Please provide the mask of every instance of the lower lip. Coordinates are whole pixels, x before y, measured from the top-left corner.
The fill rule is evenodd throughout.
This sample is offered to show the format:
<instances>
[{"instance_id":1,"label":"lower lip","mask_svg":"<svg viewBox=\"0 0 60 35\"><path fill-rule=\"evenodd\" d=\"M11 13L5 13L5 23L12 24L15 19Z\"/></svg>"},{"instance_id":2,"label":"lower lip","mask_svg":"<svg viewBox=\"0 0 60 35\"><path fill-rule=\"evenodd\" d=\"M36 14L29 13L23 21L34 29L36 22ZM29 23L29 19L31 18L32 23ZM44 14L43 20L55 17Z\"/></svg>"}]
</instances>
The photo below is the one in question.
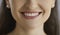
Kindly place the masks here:
<instances>
[{"instance_id":1,"label":"lower lip","mask_svg":"<svg viewBox=\"0 0 60 35\"><path fill-rule=\"evenodd\" d=\"M33 19L37 17L38 16L24 16L24 18L29 19Z\"/></svg>"},{"instance_id":2,"label":"lower lip","mask_svg":"<svg viewBox=\"0 0 60 35\"><path fill-rule=\"evenodd\" d=\"M22 14L25 19L33 19L39 16L41 13L39 15L35 16L26 16Z\"/></svg>"}]
</instances>

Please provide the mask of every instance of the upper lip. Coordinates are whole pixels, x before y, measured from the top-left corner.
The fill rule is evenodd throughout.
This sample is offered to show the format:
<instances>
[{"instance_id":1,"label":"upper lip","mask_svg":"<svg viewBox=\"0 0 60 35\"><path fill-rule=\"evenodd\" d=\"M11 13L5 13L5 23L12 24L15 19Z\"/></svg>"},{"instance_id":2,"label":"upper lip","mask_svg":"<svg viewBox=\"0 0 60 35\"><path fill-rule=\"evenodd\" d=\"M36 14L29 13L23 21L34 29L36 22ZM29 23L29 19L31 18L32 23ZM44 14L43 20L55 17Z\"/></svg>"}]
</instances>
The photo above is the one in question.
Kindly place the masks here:
<instances>
[{"instance_id":1,"label":"upper lip","mask_svg":"<svg viewBox=\"0 0 60 35\"><path fill-rule=\"evenodd\" d=\"M25 11L21 12L22 14L27 13L39 13L39 14L43 12L41 11Z\"/></svg>"},{"instance_id":2,"label":"upper lip","mask_svg":"<svg viewBox=\"0 0 60 35\"><path fill-rule=\"evenodd\" d=\"M27 11L22 11L20 12L30 13L34 13L43 12L40 10L36 10L38 11L34 10L32 11L30 10L25 10Z\"/></svg>"}]
</instances>

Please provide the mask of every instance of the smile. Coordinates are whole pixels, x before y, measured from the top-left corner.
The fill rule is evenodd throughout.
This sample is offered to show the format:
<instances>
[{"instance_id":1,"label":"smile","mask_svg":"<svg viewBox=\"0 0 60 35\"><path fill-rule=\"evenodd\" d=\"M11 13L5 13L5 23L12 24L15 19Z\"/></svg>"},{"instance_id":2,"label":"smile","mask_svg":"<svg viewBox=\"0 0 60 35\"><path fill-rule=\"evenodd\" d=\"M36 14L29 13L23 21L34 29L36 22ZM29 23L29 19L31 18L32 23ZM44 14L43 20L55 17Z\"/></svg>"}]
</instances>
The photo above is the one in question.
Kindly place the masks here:
<instances>
[{"instance_id":1,"label":"smile","mask_svg":"<svg viewBox=\"0 0 60 35\"><path fill-rule=\"evenodd\" d=\"M21 12L21 14L22 14L24 18L29 19L33 19L40 15L42 12Z\"/></svg>"}]
</instances>

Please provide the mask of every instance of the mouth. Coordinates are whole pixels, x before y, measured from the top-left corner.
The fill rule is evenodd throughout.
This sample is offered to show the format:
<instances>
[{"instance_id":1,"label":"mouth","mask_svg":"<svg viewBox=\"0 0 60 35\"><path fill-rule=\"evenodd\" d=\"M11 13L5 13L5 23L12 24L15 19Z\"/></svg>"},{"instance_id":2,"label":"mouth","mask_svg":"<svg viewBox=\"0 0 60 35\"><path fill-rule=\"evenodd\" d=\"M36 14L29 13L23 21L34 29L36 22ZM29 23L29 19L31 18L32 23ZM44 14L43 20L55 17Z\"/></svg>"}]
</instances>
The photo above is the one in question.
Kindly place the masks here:
<instances>
[{"instance_id":1,"label":"mouth","mask_svg":"<svg viewBox=\"0 0 60 35\"><path fill-rule=\"evenodd\" d=\"M22 14L24 18L29 19L33 19L39 16L42 12L21 12L21 14Z\"/></svg>"}]
</instances>

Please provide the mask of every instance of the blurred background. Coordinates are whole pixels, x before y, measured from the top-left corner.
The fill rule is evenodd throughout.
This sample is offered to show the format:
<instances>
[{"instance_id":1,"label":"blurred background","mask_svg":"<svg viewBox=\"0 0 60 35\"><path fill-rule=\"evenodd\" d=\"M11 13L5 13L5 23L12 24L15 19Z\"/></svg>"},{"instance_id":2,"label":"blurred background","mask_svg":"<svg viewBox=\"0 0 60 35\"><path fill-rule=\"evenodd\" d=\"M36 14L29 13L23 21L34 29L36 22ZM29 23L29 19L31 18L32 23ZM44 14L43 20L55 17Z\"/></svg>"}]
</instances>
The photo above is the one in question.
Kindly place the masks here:
<instances>
[{"instance_id":1,"label":"blurred background","mask_svg":"<svg viewBox=\"0 0 60 35\"><path fill-rule=\"evenodd\" d=\"M58 17L58 24L57 35L60 35L60 0L57 0L57 5Z\"/></svg>"}]
</instances>

